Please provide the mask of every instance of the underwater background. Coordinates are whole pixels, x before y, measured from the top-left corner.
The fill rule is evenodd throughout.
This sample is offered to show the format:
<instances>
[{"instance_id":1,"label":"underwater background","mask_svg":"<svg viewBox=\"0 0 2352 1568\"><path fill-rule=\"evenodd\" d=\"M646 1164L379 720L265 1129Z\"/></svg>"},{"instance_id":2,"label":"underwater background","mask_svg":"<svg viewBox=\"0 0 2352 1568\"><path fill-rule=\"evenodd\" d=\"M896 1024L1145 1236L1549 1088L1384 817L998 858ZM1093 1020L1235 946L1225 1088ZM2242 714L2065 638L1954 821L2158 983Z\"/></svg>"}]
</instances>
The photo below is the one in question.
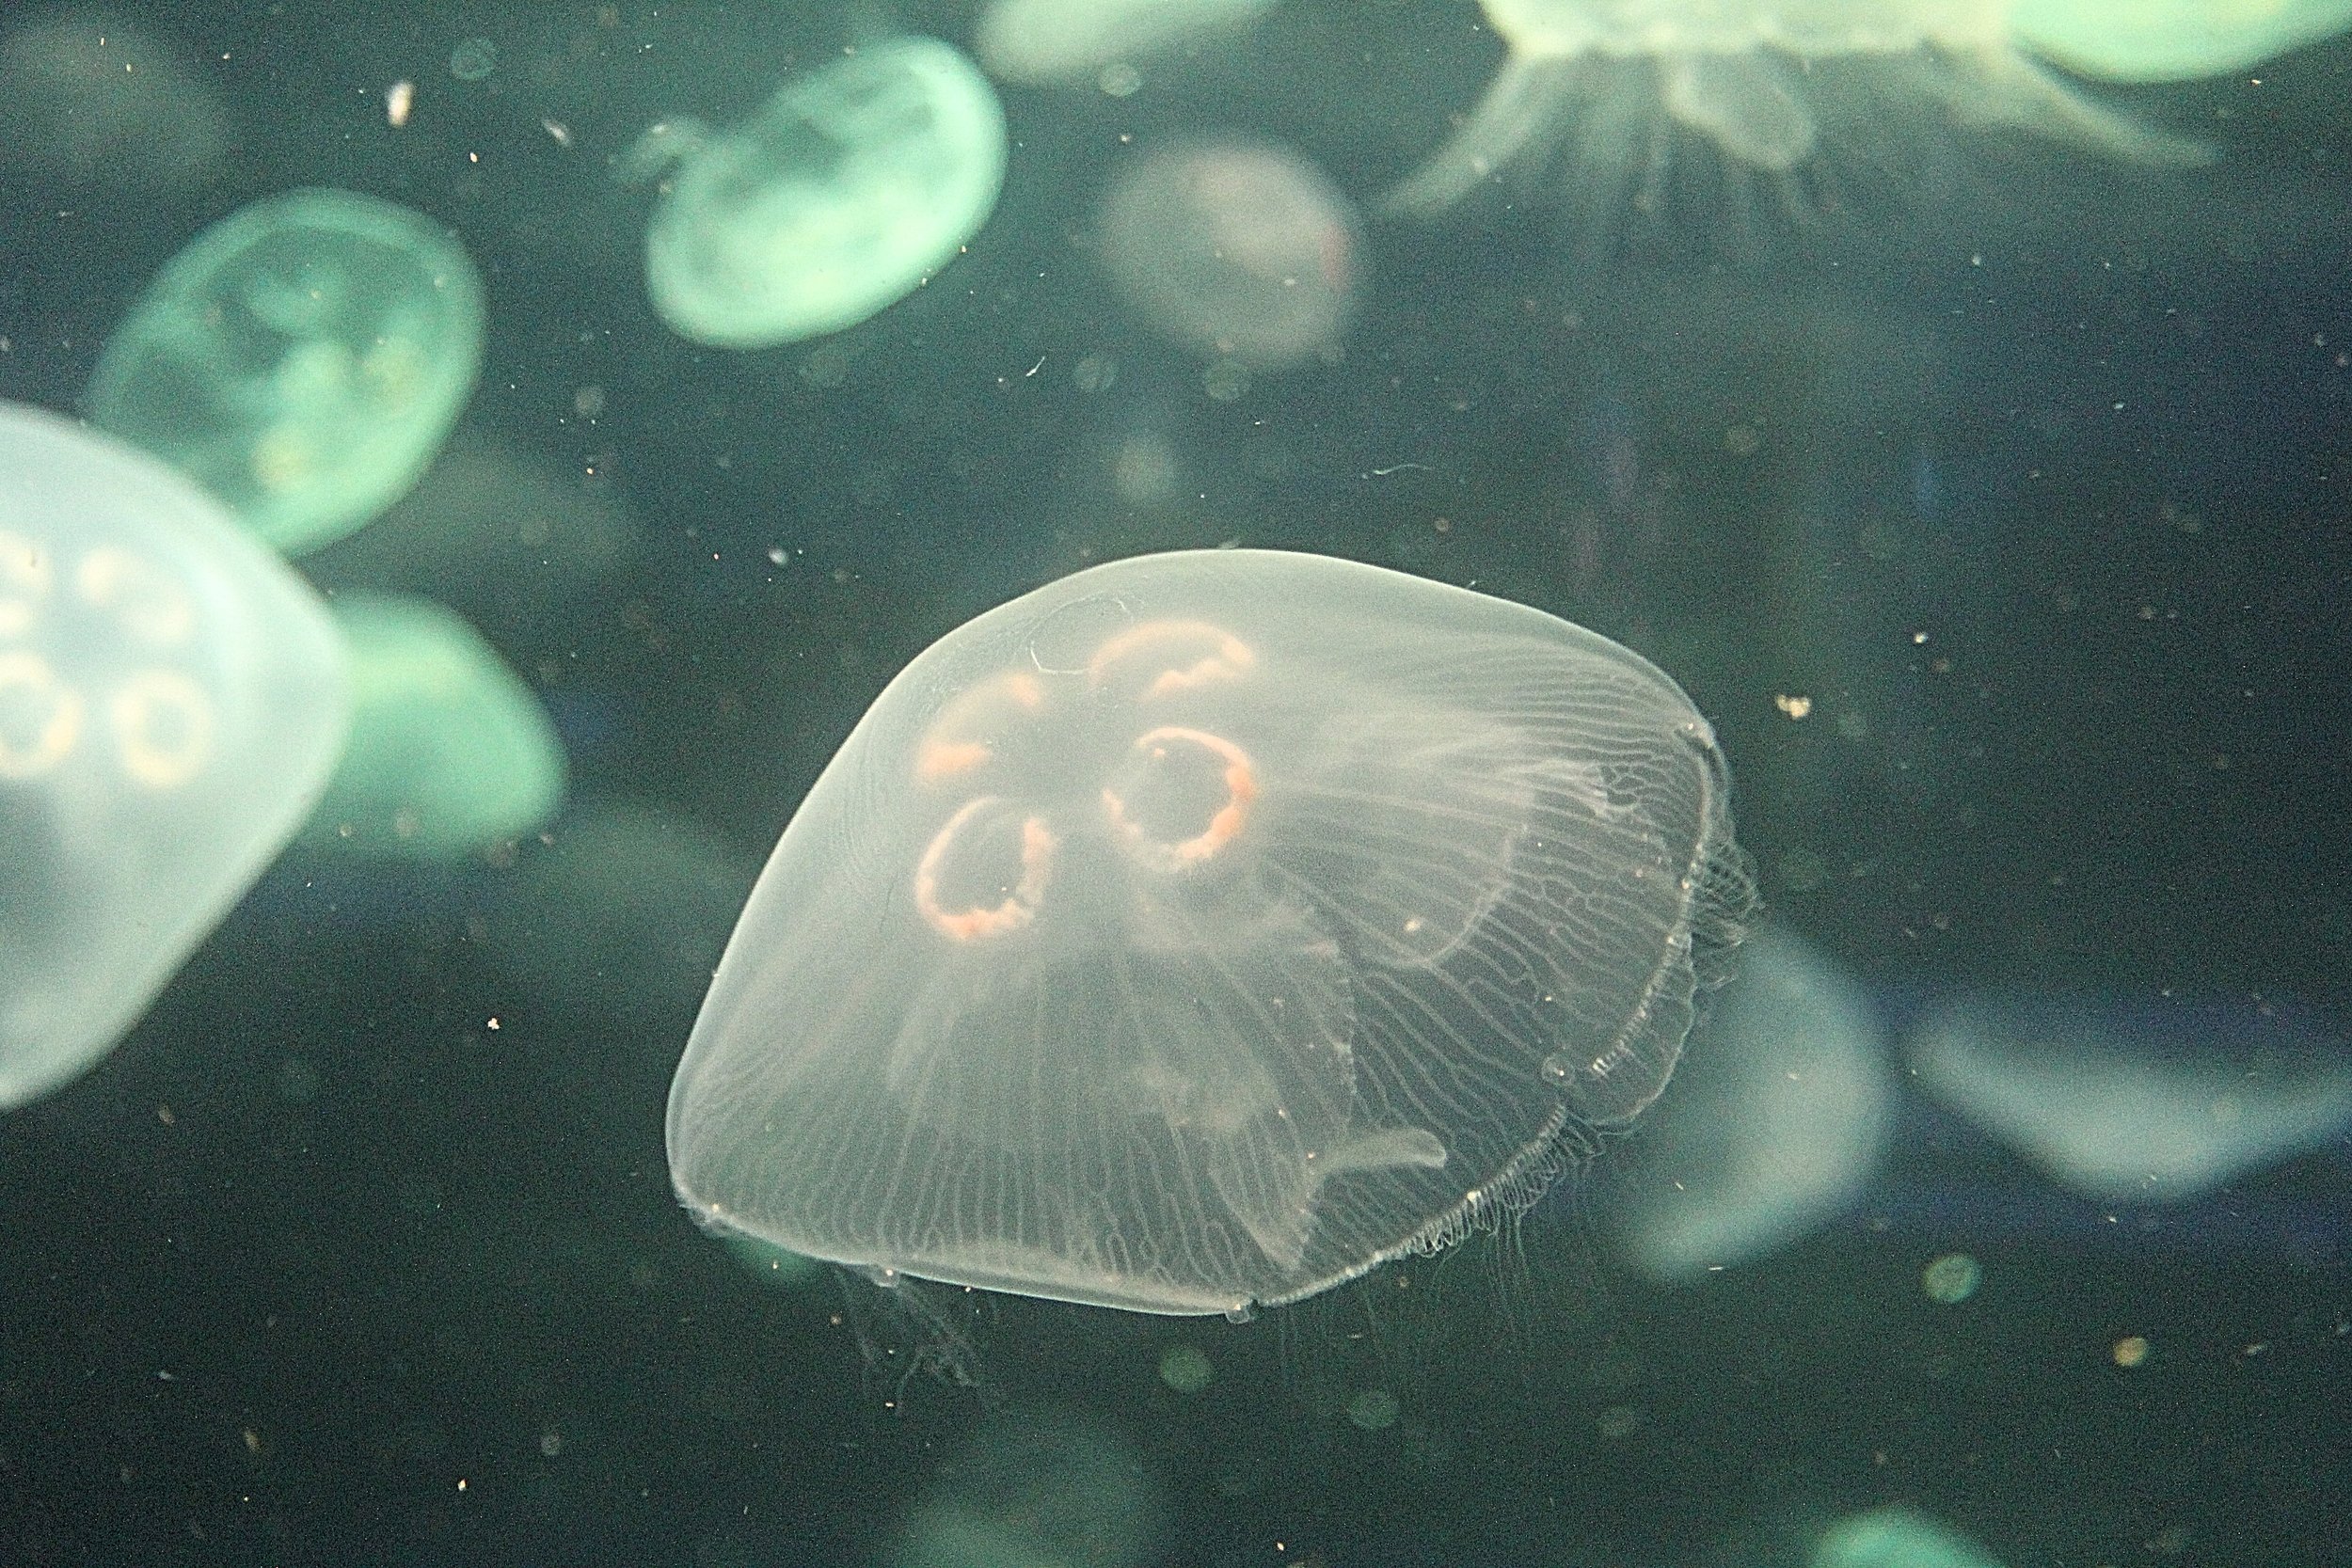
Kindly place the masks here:
<instances>
[{"instance_id":1,"label":"underwater background","mask_svg":"<svg viewBox=\"0 0 2352 1568\"><path fill-rule=\"evenodd\" d=\"M1346 556L1532 604L1628 642L1679 680L1720 732L1770 927L1810 942L1901 1037L1940 998L2076 999L2151 1075L2218 1060L2284 1016L2323 1097L2352 1074L2352 45L2341 39L2210 81L2087 92L2215 151L2208 164L2151 167L1994 130L1893 120L1793 186L1725 177L1701 148L1660 200L1601 217L1541 165L1433 216L1380 217L1375 203L1477 99L1499 56L1473 7L1432 0L1291 0L1242 33L1203 37L1112 90L1006 87L1012 146L1002 198L969 249L908 299L837 336L747 352L688 343L645 301L648 184L623 177L639 134L669 115L729 123L858 39L908 29L968 42L978 4L151 4L106 9L181 65L207 105L125 131L151 154L61 169L22 130L0 147L0 398L74 410L110 329L199 230L250 200L308 184L376 194L448 225L485 277L489 343L478 388L435 469L388 517L297 563L317 586L424 593L464 613L538 695L565 750L568 801L544 832L456 863L373 862L297 843L88 1077L0 1119L0 1563L1439 1565L1809 1563L1833 1520L1900 1504L2016 1565L2342 1562L2352 1507L2352 1143L2335 1127L2158 1203L2073 1193L1917 1085L1890 1044L1883 1123L1840 1201L1735 1264L1666 1279L1624 1243L1643 1124L1501 1230L1241 1323L1137 1315L745 1261L698 1230L674 1199L661 1132L667 1084L741 900L798 800L890 674L968 617L1064 572L1141 551L1237 544ZM1248 370L1155 335L1101 264L1095 214L1122 159L1215 132L1284 143L1365 209L1351 316L1336 349L1304 367Z\"/></svg>"}]
</instances>

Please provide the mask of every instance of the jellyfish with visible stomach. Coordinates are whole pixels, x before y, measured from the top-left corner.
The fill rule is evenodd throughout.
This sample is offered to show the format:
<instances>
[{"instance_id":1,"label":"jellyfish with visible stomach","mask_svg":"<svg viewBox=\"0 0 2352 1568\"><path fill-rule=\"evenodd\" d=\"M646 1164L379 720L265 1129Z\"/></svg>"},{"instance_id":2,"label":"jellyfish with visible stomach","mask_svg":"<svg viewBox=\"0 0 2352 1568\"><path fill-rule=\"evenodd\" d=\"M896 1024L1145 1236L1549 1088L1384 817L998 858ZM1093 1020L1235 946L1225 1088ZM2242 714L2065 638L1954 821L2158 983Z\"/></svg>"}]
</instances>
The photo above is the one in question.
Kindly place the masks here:
<instances>
[{"instance_id":1,"label":"jellyfish with visible stomach","mask_svg":"<svg viewBox=\"0 0 2352 1568\"><path fill-rule=\"evenodd\" d=\"M0 1110L46 1095L91 1067L136 1021L167 981L287 841L319 795L344 737L347 705L342 645L316 594L199 489L150 457L42 411L0 404Z\"/></svg>"},{"instance_id":2,"label":"jellyfish with visible stomach","mask_svg":"<svg viewBox=\"0 0 2352 1568\"><path fill-rule=\"evenodd\" d=\"M1724 765L1708 726L1669 678L1622 646L1534 610L1359 563L1240 549L1149 556L1084 571L990 611L934 644L889 684L802 804L749 899L680 1063L669 1103L667 1143L679 1196L706 1225L864 1270L1154 1313L1232 1313L1304 1297L1526 1204L1601 1132L1630 1124L1666 1085L1703 988L1739 937L1752 894L1731 835Z\"/></svg>"},{"instance_id":3,"label":"jellyfish with visible stomach","mask_svg":"<svg viewBox=\"0 0 2352 1568\"><path fill-rule=\"evenodd\" d=\"M1488 24L1510 51L1504 66L1459 133L1390 194L1394 210L1438 211L1512 164L1551 151L1572 152L1585 178L1653 179L1662 120L1701 135L1735 165L1774 175L1791 171L1816 154L1827 116L1842 103L1872 114L1867 135L1882 138L1899 121L1893 105L1906 96L1933 102L1963 121L2010 125L2144 161L2194 159L2199 149L2104 106L2035 57L2036 37L2020 40L2014 11L2034 13L2049 38L2096 36L2107 19L2123 27L2129 7L2042 4L2014 7L2007 0L1481 0ZM2120 79L2147 79L2104 63L2093 46L2051 50L2066 65ZM2226 71L2250 47L2240 35L2217 27L2213 49L2189 54Z\"/></svg>"},{"instance_id":4,"label":"jellyfish with visible stomach","mask_svg":"<svg viewBox=\"0 0 2352 1568\"><path fill-rule=\"evenodd\" d=\"M94 422L177 467L223 500L246 527L284 553L300 554L349 534L401 499L425 471L471 394L485 341L482 285L467 254L439 225L395 204L350 191L310 188L255 203L215 224L171 260L106 342L84 401Z\"/></svg>"}]
</instances>

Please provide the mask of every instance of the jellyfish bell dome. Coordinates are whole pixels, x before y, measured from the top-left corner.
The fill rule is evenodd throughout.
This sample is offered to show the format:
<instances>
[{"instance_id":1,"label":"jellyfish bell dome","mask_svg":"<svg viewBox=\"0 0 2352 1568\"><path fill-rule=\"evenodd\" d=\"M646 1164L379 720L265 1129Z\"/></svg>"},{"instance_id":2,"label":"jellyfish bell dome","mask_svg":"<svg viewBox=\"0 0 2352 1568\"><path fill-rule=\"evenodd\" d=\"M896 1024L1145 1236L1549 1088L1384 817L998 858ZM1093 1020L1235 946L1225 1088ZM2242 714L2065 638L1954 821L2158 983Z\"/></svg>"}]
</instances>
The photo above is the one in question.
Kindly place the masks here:
<instances>
[{"instance_id":1,"label":"jellyfish bell dome","mask_svg":"<svg viewBox=\"0 0 2352 1568\"><path fill-rule=\"evenodd\" d=\"M1098 217L1103 265L1136 312L1157 331L1184 343L1255 369L1275 370L1315 362L1335 356L1353 310L1364 266L1360 230L1351 206L1316 166L1287 148L1251 141L1220 138L1149 151L1123 168L1104 196Z\"/></svg>"},{"instance_id":2,"label":"jellyfish bell dome","mask_svg":"<svg viewBox=\"0 0 2352 1568\"><path fill-rule=\"evenodd\" d=\"M2040 55L2083 75L2125 82L2180 81L2230 72L2352 28L2352 0L2280 0L2249 5L2229 0L2016 0L2011 21L2013 34Z\"/></svg>"},{"instance_id":3,"label":"jellyfish bell dome","mask_svg":"<svg viewBox=\"0 0 2352 1568\"><path fill-rule=\"evenodd\" d=\"M1157 55L1193 40L1244 24L1271 7L1275 0L996 0L981 19L975 41L981 61L992 74L1008 83L1085 85L1106 67Z\"/></svg>"},{"instance_id":4,"label":"jellyfish bell dome","mask_svg":"<svg viewBox=\"0 0 2352 1568\"><path fill-rule=\"evenodd\" d=\"M926 283L985 225L1001 189L1009 147L1002 109L987 79L961 53L936 40L908 35L869 44L784 87L751 121L722 135L694 132L671 138L681 154L652 219L646 241L647 287L655 309L671 328L692 341L723 348L764 348L837 331L865 321Z\"/></svg>"},{"instance_id":5,"label":"jellyfish bell dome","mask_svg":"<svg viewBox=\"0 0 2352 1568\"><path fill-rule=\"evenodd\" d=\"M17 176L69 185L172 194L192 190L216 175L237 136L230 115L199 66L170 48L96 12L66 9L38 15L0 38L0 159Z\"/></svg>"},{"instance_id":6,"label":"jellyfish bell dome","mask_svg":"<svg viewBox=\"0 0 2352 1568\"><path fill-rule=\"evenodd\" d=\"M2200 149L2106 108L2041 63L2012 34L2010 0L1741 0L1697 8L1677 0L1480 0L1488 24L1509 51L1505 63L1463 128L1388 195L1393 212L1439 212L1499 173L1552 153L1571 151L1581 179L1629 183L1656 179L1663 130L1694 132L1736 167L1784 176L1815 157L1832 114L1860 114L1859 136L1879 139L1900 131L1901 119L1888 109L1909 99L1937 103L1961 122L2012 126L2137 160L2180 161L2202 156Z\"/></svg>"},{"instance_id":7,"label":"jellyfish bell dome","mask_svg":"<svg viewBox=\"0 0 2352 1568\"><path fill-rule=\"evenodd\" d=\"M1359 563L1240 549L1149 556L1083 571L990 611L935 643L889 684L804 800L749 898L673 1082L666 1137L677 1192L706 1225L865 1270L1163 1314L1235 1312L1308 1296L1402 1254L1449 1245L1481 1219L1529 1201L1595 1133L1632 1122L1672 1074L1700 990L1720 973L1751 902L1712 731L1669 678L1622 646L1534 610Z\"/></svg>"},{"instance_id":8,"label":"jellyfish bell dome","mask_svg":"<svg viewBox=\"0 0 2352 1568\"><path fill-rule=\"evenodd\" d=\"M150 456L46 412L0 403L0 1111L52 1092L93 1066L135 1022L176 971L282 847L320 795L344 737L348 705L342 647L317 596L276 556L240 529L215 499Z\"/></svg>"},{"instance_id":9,"label":"jellyfish bell dome","mask_svg":"<svg viewBox=\"0 0 2352 1568\"><path fill-rule=\"evenodd\" d=\"M304 553L349 534L405 496L429 466L470 396L483 356L485 327L481 282L464 250L437 224L393 203L345 190L306 188L252 204L215 223L170 261L107 341L84 400L94 422L175 466L223 500L246 527L286 554Z\"/></svg>"}]
</instances>

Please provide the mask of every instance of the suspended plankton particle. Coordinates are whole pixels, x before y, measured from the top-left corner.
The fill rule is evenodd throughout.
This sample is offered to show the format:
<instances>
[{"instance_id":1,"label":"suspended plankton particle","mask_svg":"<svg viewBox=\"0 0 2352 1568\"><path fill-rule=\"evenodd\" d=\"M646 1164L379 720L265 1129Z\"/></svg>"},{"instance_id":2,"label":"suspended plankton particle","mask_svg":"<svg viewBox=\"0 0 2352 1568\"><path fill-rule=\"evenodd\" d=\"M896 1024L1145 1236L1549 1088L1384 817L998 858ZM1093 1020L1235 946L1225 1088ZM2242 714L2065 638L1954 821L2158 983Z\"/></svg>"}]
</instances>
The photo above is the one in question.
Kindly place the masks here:
<instances>
[{"instance_id":1,"label":"suspended plankton particle","mask_svg":"<svg viewBox=\"0 0 2352 1568\"><path fill-rule=\"evenodd\" d=\"M866 1270L1155 1313L1235 1313L1311 1294L1402 1254L1451 1244L1483 1216L1528 1203L1601 1130L1632 1122L1665 1087L1703 987L1739 937L1751 893L1732 841L1724 766L1709 727L1668 677L1616 643L1529 608L1345 561L1243 549L1147 556L1082 572L990 611L934 644L888 685L797 812L742 912L672 1086L666 1136L676 1190L707 1225Z\"/></svg>"},{"instance_id":2,"label":"suspended plankton particle","mask_svg":"<svg viewBox=\"0 0 2352 1568\"><path fill-rule=\"evenodd\" d=\"M1966 123L2008 125L2145 160L2196 157L2198 150L2108 109L2041 63L2012 34L2008 0L1809 0L1794 6L1749 0L1703 7L1667 0L1481 0L1488 24L1509 51L1505 64L1462 129L1389 196L1393 210L1437 212L1511 166L1555 155L1597 186L1637 186L1655 178L1666 129L1701 135L1735 165L1773 175L1790 172L1816 155L1826 122L1840 116L1862 143L1902 132L1903 103L1914 100Z\"/></svg>"},{"instance_id":3,"label":"suspended plankton particle","mask_svg":"<svg viewBox=\"0 0 2352 1568\"><path fill-rule=\"evenodd\" d=\"M275 556L236 527L217 502L151 457L42 411L0 404L0 1110L25 1103L78 1077L109 1050L283 846L317 798L343 739L346 702L342 647L317 597Z\"/></svg>"},{"instance_id":4,"label":"suspended plankton particle","mask_svg":"<svg viewBox=\"0 0 2352 1568\"><path fill-rule=\"evenodd\" d=\"M351 191L309 188L247 206L208 229L168 263L108 339L84 400L94 422L170 463L219 498L253 531L288 555L314 549L357 530L407 492L433 460L471 393L485 339L481 284L465 252L440 226L405 208Z\"/></svg>"},{"instance_id":5,"label":"suspended plankton particle","mask_svg":"<svg viewBox=\"0 0 2352 1568\"><path fill-rule=\"evenodd\" d=\"M980 22L975 47L985 68L1000 80L1021 84L1092 85L1105 68L1149 58L1199 38L1240 26L1269 8L1275 0L997 0Z\"/></svg>"},{"instance_id":6,"label":"suspended plankton particle","mask_svg":"<svg viewBox=\"0 0 2352 1568\"><path fill-rule=\"evenodd\" d=\"M691 341L717 347L758 349L854 326L910 293L948 263L987 221L1001 188L1009 146L1002 109L990 84L962 54L933 39L903 37L870 45L786 86L753 120L721 136L685 120L657 127L642 140L638 163L679 159L651 222L646 247L648 293L663 322Z\"/></svg>"}]
</instances>

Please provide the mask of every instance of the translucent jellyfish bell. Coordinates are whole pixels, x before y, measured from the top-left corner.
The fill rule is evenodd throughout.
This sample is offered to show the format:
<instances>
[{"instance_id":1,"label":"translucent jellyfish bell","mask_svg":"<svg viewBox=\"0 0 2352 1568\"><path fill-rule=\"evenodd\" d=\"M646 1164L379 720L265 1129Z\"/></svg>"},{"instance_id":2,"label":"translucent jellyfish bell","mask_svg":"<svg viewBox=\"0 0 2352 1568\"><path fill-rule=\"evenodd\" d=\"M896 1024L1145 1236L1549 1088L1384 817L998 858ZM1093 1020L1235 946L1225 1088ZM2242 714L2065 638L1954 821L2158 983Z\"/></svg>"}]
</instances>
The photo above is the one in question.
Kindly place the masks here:
<instances>
[{"instance_id":1,"label":"translucent jellyfish bell","mask_svg":"<svg viewBox=\"0 0 2352 1568\"><path fill-rule=\"evenodd\" d=\"M1836 1216L1858 1196L1878 1163L1891 1126L1894 1088L1883 1023L1854 977L1790 931L1766 928L1750 936L1739 970L1695 1033L1675 1092L1646 1122L1629 1161L1613 1169L1622 1181L1613 1212L1620 1251L1635 1267L1661 1281L1696 1281L1714 1270L1768 1253Z\"/></svg>"},{"instance_id":2,"label":"translucent jellyfish bell","mask_svg":"<svg viewBox=\"0 0 2352 1568\"><path fill-rule=\"evenodd\" d=\"M1297 366L1337 354L1362 270L1360 237L1353 209L1315 166L1285 149L1249 142L1216 141L1149 152L1125 167L1105 196L1098 220L1104 268L1145 321L1176 340L1259 370Z\"/></svg>"},{"instance_id":3,"label":"translucent jellyfish bell","mask_svg":"<svg viewBox=\"0 0 2352 1568\"><path fill-rule=\"evenodd\" d=\"M650 224L646 249L648 293L662 321L690 341L718 347L762 348L836 331L867 319L928 281L986 223L1001 188L1009 147L1002 109L988 82L963 55L935 39L900 37L871 45L786 86L754 119L722 137L683 137L688 146Z\"/></svg>"},{"instance_id":4,"label":"translucent jellyfish bell","mask_svg":"<svg viewBox=\"0 0 2352 1568\"><path fill-rule=\"evenodd\" d=\"M1699 7L1681 0L1480 0L1488 23L1510 52L1504 66L1466 125L1388 198L1398 211L1438 211L1520 159L1569 150L1583 178L1634 182L1655 179L1661 126L1671 123L1702 135L1735 164L1773 175L1791 171L1816 154L1825 108L1842 94L1874 115L1867 133L1883 137L1895 128L1886 105L1906 96L1935 102L1963 120L2013 125L2142 159L2193 156L2195 149L2106 109L2036 62L2010 36L2009 0L1736 0Z\"/></svg>"},{"instance_id":5,"label":"translucent jellyfish bell","mask_svg":"<svg viewBox=\"0 0 2352 1568\"><path fill-rule=\"evenodd\" d=\"M2017 0L2011 18L2013 34L2040 54L2085 75L2132 82L2175 81L2227 73L2352 28L2352 0L2265 0L2258 5L2233 0Z\"/></svg>"},{"instance_id":6,"label":"translucent jellyfish bell","mask_svg":"<svg viewBox=\"0 0 2352 1568\"><path fill-rule=\"evenodd\" d=\"M461 860L539 829L562 807L566 769L564 749L536 696L464 618L428 599L346 593L333 600L330 610L348 649L354 707L350 737L305 837L373 859Z\"/></svg>"},{"instance_id":7,"label":"translucent jellyfish bell","mask_svg":"<svg viewBox=\"0 0 2352 1568\"><path fill-rule=\"evenodd\" d=\"M485 328L481 285L466 254L438 225L394 204L347 191L310 188L247 206L207 230L167 265L106 343L85 400L93 421L172 464L215 495L253 531L288 555L313 549L358 529L404 495L425 470L469 397L482 359Z\"/></svg>"},{"instance_id":8,"label":"translucent jellyfish bell","mask_svg":"<svg viewBox=\"0 0 2352 1568\"><path fill-rule=\"evenodd\" d=\"M1079 573L986 613L927 650L889 685L808 795L751 895L692 1034L670 1097L667 1147L680 1196L706 1223L840 1263L1051 1298L1165 1313L1237 1312L1310 1294L1403 1253L1448 1245L1482 1216L1533 1199L1583 1133L1630 1122L1664 1086L1691 1022L1694 991L1738 935L1750 893L1732 841L1724 763L1708 726L1671 680L1625 648L1536 610L1357 563L1256 550L1147 556Z\"/></svg>"},{"instance_id":9,"label":"translucent jellyfish bell","mask_svg":"<svg viewBox=\"0 0 2352 1568\"><path fill-rule=\"evenodd\" d=\"M1194 39L1239 26L1268 8L1275 0L997 0L980 21L975 46L989 71L1003 81L1025 84L1089 85L1105 68L1151 57Z\"/></svg>"},{"instance_id":10,"label":"translucent jellyfish bell","mask_svg":"<svg viewBox=\"0 0 2352 1568\"><path fill-rule=\"evenodd\" d=\"M346 704L341 644L315 596L277 559L237 528L215 501L151 459L40 411L0 404L0 1109L22 1104L78 1076L110 1048L288 839L318 796L342 740Z\"/></svg>"},{"instance_id":11,"label":"translucent jellyfish bell","mask_svg":"<svg viewBox=\"0 0 2352 1568\"><path fill-rule=\"evenodd\" d=\"M0 157L17 176L77 186L177 193L213 178L237 135L230 116L208 75L175 51L102 14L67 9L38 14L0 40Z\"/></svg>"}]
</instances>

